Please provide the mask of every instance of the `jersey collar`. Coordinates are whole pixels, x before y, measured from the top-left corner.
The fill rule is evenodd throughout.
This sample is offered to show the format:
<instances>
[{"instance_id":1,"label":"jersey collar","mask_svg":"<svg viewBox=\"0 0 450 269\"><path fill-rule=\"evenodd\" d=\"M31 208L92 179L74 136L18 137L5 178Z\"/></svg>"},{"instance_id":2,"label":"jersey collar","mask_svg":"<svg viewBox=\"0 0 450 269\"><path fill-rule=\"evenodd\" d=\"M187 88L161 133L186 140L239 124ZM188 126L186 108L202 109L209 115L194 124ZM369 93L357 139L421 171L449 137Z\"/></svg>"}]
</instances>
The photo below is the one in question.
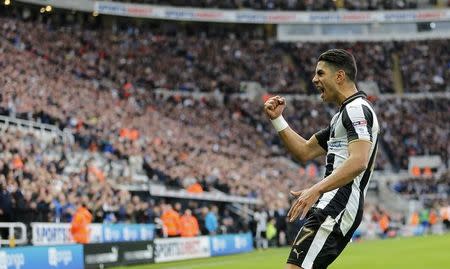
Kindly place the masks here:
<instances>
[{"instance_id":1,"label":"jersey collar","mask_svg":"<svg viewBox=\"0 0 450 269\"><path fill-rule=\"evenodd\" d=\"M358 98L367 98L367 94L362 91L359 91L354 94L350 96L346 99L345 99L340 108L340 111L342 111L347 104Z\"/></svg>"}]
</instances>

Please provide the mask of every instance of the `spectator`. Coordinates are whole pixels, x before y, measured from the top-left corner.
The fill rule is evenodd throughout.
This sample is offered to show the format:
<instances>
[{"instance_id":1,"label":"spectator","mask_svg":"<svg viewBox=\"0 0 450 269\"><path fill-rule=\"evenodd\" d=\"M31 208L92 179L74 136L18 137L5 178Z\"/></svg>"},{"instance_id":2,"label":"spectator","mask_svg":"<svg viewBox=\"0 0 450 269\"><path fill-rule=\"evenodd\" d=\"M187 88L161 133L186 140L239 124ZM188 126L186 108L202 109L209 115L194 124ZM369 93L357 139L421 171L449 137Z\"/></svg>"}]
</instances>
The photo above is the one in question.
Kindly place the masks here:
<instances>
[{"instance_id":1,"label":"spectator","mask_svg":"<svg viewBox=\"0 0 450 269\"><path fill-rule=\"evenodd\" d=\"M195 182L195 183L188 186L187 191L191 193L202 193L203 191L203 189L201 185L197 182Z\"/></svg>"},{"instance_id":2,"label":"spectator","mask_svg":"<svg viewBox=\"0 0 450 269\"><path fill-rule=\"evenodd\" d=\"M9 222L11 221L12 207L12 198L8 191L4 189L4 185L0 180L0 222ZM2 229L2 233L0 235L1 238L8 238L8 231L4 229Z\"/></svg>"},{"instance_id":3,"label":"spectator","mask_svg":"<svg viewBox=\"0 0 450 269\"><path fill-rule=\"evenodd\" d=\"M267 225L266 238L268 241L268 246L271 247L275 247L277 246L277 242L276 238L277 234L277 230L275 226L276 222L276 220L272 218L270 218L268 223Z\"/></svg>"},{"instance_id":4,"label":"spectator","mask_svg":"<svg viewBox=\"0 0 450 269\"><path fill-rule=\"evenodd\" d=\"M197 218L199 221L199 227L201 235L207 235L209 234L208 230L206 226L206 216L208 215L209 211L208 207L207 206L203 206L202 208L201 206L200 212L198 212Z\"/></svg>"},{"instance_id":5,"label":"spectator","mask_svg":"<svg viewBox=\"0 0 450 269\"><path fill-rule=\"evenodd\" d=\"M449 207L448 203L442 203L440 209L440 216L443 222L444 226L447 231L450 230L450 205Z\"/></svg>"},{"instance_id":6,"label":"spectator","mask_svg":"<svg viewBox=\"0 0 450 269\"><path fill-rule=\"evenodd\" d=\"M218 209L216 206L212 206L210 211L206 214L205 219L205 226L207 230L209 235L214 235L217 233L218 227L218 222L217 217Z\"/></svg>"},{"instance_id":7,"label":"spectator","mask_svg":"<svg viewBox=\"0 0 450 269\"><path fill-rule=\"evenodd\" d=\"M182 237L191 237L199 235L199 228L197 220L192 214L192 212L190 209L186 209L185 212L181 218L180 223L180 233Z\"/></svg>"},{"instance_id":8,"label":"spectator","mask_svg":"<svg viewBox=\"0 0 450 269\"><path fill-rule=\"evenodd\" d=\"M380 229L382 233L383 237L387 237L389 234L390 223L390 219L389 215L385 212L382 212L381 217L380 215L379 223Z\"/></svg>"},{"instance_id":9,"label":"spectator","mask_svg":"<svg viewBox=\"0 0 450 269\"><path fill-rule=\"evenodd\" d=\"M173 209L171 204L165 204L163 207L163 212L161 218L162 221L167 231L168 236L171 237L175 237L180 235L180 216L178 212Z\"/></svg>"},{"instance_id":10,"label":"spectator","mask_svg":"<svg viewBox=\"0 0 450 269\"><path fill-rule=\"evenodd\" d=\"M267 232L267 228L268 216L267 212L265 211L261 208L257 209L254 215L254 218L256 222L256 236L255 234L256 246L258 248L268 248L268 244L266 232Z\"/></svg>"},{"instance_id":11,"label":"spectator","mask_svg":"<svg viewBox=\"0 0 450 269\"><path fill-rule=\"evenodd\" d=\"M429 232L430 224L429 219L430 221L429 215L430 217L430 210L427 208L425 208L421 210L419 214L419 217L421 228L424 234L428 233Z\"/></svg>"},{"instance_id":12,"label":"spectator","mask_svg":"<svg viewBox=\"0 0 450 269\"><path fill-rule=\"evenodd\" d=\"M92 216L88 209L87 209L85 204L81 204L77 209L75 213L72 221L71 224L70 233L71 231L72 238L76 243L81 244L85 244L89 243L90 237L90 229L89 225L91 224L92 220Z\"/></svg>"}]
</instances>

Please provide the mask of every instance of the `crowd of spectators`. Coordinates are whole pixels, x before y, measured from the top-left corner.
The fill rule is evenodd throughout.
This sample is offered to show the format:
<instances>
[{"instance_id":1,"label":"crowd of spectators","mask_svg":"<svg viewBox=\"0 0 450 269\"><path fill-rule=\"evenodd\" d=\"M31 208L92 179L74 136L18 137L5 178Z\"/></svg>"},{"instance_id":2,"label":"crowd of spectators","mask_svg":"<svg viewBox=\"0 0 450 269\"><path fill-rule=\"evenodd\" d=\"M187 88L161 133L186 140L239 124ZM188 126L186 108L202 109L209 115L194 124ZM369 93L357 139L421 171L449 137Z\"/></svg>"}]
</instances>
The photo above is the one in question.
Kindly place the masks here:
<instances>
[{"instance_id":1,"label":"crowd of spectators","mask_svg":"<svg viewBox=\"0 0 450 269\"><path fill-rule=\"evenodd\" d=\"M352 51L358 60L359 73L358 77L360 81L375 81L382 92L393 93L391 53L404 47L405 54L415 55L417 62L423 62L431 58L436 60L437 65L435 69L441 73L441 79L447 80L448 71L446 59L438 60L440 54L423 55L418 57L406 43L329 43L325 44L307 43L284 44L270 41L247 38L237 38L230 32L228 36L214 37L205 37L200 34L189 36L180 32L175 36L142 31L136 28L131 28L127 31L113 33L108 30L81 30L76 27L60 27L56 29L46 24L20 21L11 19L3 19L2 35L19 46L35 52L63 66L80 77L97 80L108 79L123 86L128 82L148 88L162 88L192 91L213 91L217 89L226 92L236 92L240 90L240 81L256 81L272 92L313 93L311 78L315 65L315 56L332 47L344 47ZM412 68L408 72L422 72L427 78L422 83L429 85L430 90L435 90L433 77L435 77L434 69L423 70L421 65L411 64ZM445 50L445 42L429 42L422 45L440 49L434 51ZM446 90L442 86L436 90Z\"/></svg>"},{"instance_id":2,"label":"crowd of spectators","mask_svg":"<svg viewBox=\"0 0 450 269\"><path fill-rule=\"evenodd\" d=\"M111 223L120 222L143 223L164 223L168 221L167 212L175 210L178 216L175 231L168 235L175 236L183 235L184 215L194 215L198 223L198 230L195 235L202 234L214 234L247 231L251 228L249 220L237 220L231 217L229 211L223 210L219 216L217 206L210 206L193 201L187 203L169 202L140 197L125 190L119 190L113 187L118 182L111 178L101 181L86 166L78 172L64 173L64 169L67 162L65 155L71 149L70 145L64 144L58 139L44 139L35 133L10 129L5 129L1 131L0 146L0 222L20 221L28 224L32 222L70 222L76 209L83 203L93 215L93 221Z\"/></svg>"},{"instance_id":3,"label":"crowd of spectators","mask_svg":"<svg viewBox=\"0 0 450 269\"><path fill-rule=\"evenodd\" d=\"M311 184L317 178L293 169L289 160L273 157L285 154L279 150L279 142L263 114L261 105L240 99L230 99L223 105L213 99L196 99L179 95L163 96L141 86L157 87L196 89L195 83L204 82L209 91L231 83L230 88L238 87L240 75L241 67L250 75L259 70L281 76L288 68L272 66L268 63L279 61L284 55L269 52L263 48L274 48L269 41L246 41L189 37L178 39L174 37L135 33L115 33L99 31L86 31L71 27L54 31L43 24L33 24L3 18L1 33L10 42L0 41L1 114L53 124L74 133L76 143L71 145L56 141L45 145L33 135L7 130L2 135L0 182L2 197L1 217L16 218L28 217L40 221L68 221L78 199L86 202L96 221L122 221L151 222L162 208L126 191L114 188L117 182L131 180L126 178L100 177L88 163L80 165L78 172L65 173L66 155L72 152L100 152L104 158L130 160L136 157L142 159L149 178L177 188L184 188L197 181L206 190L218 189L226 193L250 197L261 198L269 211L283 210L289 207L288 195L290 188L300 189ZM383 129L382 137L387 143L394 160L401 160L400 167L404 166L407 155L422 154L439 154L448 161L449 110L446 99L380 99L374 101ZM336 109L314 101L296 100L285 113L293 128L308 136L326 125ZM292 58L296 63L290 66L295 69L299 63L306 63L301 72L305 77L312 73L314 57L309 56L307 49L318 52L326 48L311 44L296 44ZM381 51L390 50L400 44L370 43L357 43L351 48L358 58L371 53L364 52L370 45L375 57ZM255 60L257 52L267 54L271 60ZM237 61L244 55L253 64L245 65L245 61ZM361 73L376 77L370 70L362 68ZM207 73L213 66L218 68L214 74ZM211 52L201 47L210 43ZM385 59L379 58L380 65L385 64ZM422 41L424 46L435 41ZM440 125L431 123L442 120ZM110 84L106 88L105 77Z\"/></svg>"},{"instance_id":4,"label":"crowd of spectators","mask_svg":"<svg viewBox=\"0 0 450 269\"><path fill-rule=\"evenodd\" d=\"M62 128L69 128L74 132L76 143L72 150L80 150L105 152L105 158L119 158L127 160L135 156L142 156L150 178L154 178L170 185L184 187L196 180L205 184L206 189L216 187L231 194L262 198L267 202L271 201L277 208L287 206L286 196L290 187L308 184L308 179L298 181L299 176L296 171L288 168L289 163L282 160L269 158L270 150L252 126L247 125L238 111L232 111L228 108L214 106L206 101L197 101L187 98L173 98L166 100L147 92L132 91L132 95L127 98L121 98L114 89L108 90L96 89L89 81L75 78L70 74L59 70L59 66L48 63L45 59L27 51L19 51L2 42L0 61L2 77L2 99L1 106L4 114L54 124ZM124 128L138 129L138 139L132 139L121 135ZM274 180L282 180L283 184L277 185L277 189L271 188Z\"/></svg>"},{"instance_id":5,"label":"crowd of spectators","mask_svg":"<svg viewBox=\"0 0 450 269\"><path fill-rule=\"evenodd\" d=\"M324 11L341 9L354 10L401 9L414 9L418 7L418 0L366 0L362 1L350 0L318 0L314 1L310 0L264 0L260 1L256 0L229 0L225 1L221 0L115 0L113 1L140 3L160 5L165 5L189 7L214 8L229 9L245 9L268 10L290 10L313 11ZM430 1L429 6L433 6L432 1Z\"/></svg>"},{"instance_id":6,"label":"crowd of spectators","mask_svg":"<svg viewBox=\"0 0 450 269\"><path fill-rule=\"evenodd\" d=\"M448 171L439 176L432 175L430 176L424 176L414 177L398 181L390 185L395 192L404 195L411 199L419 200L427 197L429 198L425 200L432 200L445 199L450 197L450 171Z\"/></svg>"},{"instance_id":7,"label":"crowd of spectators","mask_svg":"<svg viewBox=\"0 0 450 269\"><path fill-rule=\"evenodd\" d=\"M450 55L447 53L445 48L450 45L450 40L445 40L430 42L421 42L413 41L405 43L403 46L398 47L398 52L403 78L404 90L407 92L432 92L441 91L447 87L450 80Z\"/></svg>"},{"instance_id":8,"label":"crowd of spectators","mask_svg":"<svg viewBox=\"0 0 450 269\"><path fill-rule=\"evenodd\" d=\"M449 159L450 149L449 139L450 131L450 124L449 120L450 110L448 98L424 98L420 99L394 98L392 99L374 101L380 120L383 134L382 138L385 142L385 148L393 161L400 169L408 169L408 157L418 155L437 155L441 157L443 162L447 163Z\"/></svg>"},{"instance_id":9,"label":"crowd of spectators","mask_svg":"<svg viewBox=\"0 0 450 269\"><path fill-rule=\"evenodd\" d=\"M183 226L189 215L196 216L197 230L191 235L225 233L249 230L248 223L233 220L225 209L219 219L217 206L209 206L193 201L183 204L134 195L125 190L120 190L112 187L118 182L111 178L100 180L91 172L88 166L69 174L63 172L67 161L64 155L71 149L69 145L61 143L59 139L45 139L33 132L9 129L5 129L1 131L0 146L0 222L13 222L18 221L28 224L32 222L71 222L75 211L83 203L93 215L93 222L113 223L118 222L145 223L163 223L168 227L168 211L174 211L177 215L175 231L168 234L173 236L186 235Z\"/></svg>"},{"instance_id":10,"label":"crowd of spectators","mask_svg":"<svg viewBox=\"0 0 450 269\"><path fill-rule=\"evenodd\" d=\"M201 202L184 200L180 202L170 201L134 195L128 191L112 188L118 182L111 178L101 181L90 170L88 166L78 172L67 174L63 172L67 161L64 156L71 149L70 145L64 144L58 139L47 140L33 132L9 129L2 129L0 143L0 222L10 222L19 221L28 225L32 222L71 222L75 211L83 204L93 214L93 222L108 223L124 222L137 223L153 223L162 224L158 230L158 236L185 236L208 235L254 231L256 225L251 218L237 218L231 215L230 211L223 207L220 213L217 205ZM268 210L267 217L276 220L276 227L281 231L285 230L285 210L276 210L272 207L264 207L263 210ZM3 239L7 234L0 234Z\"/></svg>"},{"instance_id":11,"label":"crowd of spectators","mask_svg":"<svg viewBox=\"0 0 450 269\"><path fill-rule=\"evenodd\" d=\"M95 221L99 222L108 221L124 221L145 222L142 218L151 217L140 213L149 207L148 203L140 200L137 196L132 197L128 191L120 190L112 187L116 182L112 179L100 181L89 171L89 167L85 166L78 171L68 174L63 172L68 160L64 157L69 146L62 143L57 139L46 141L39 137L35 133L16 130L8 129L2 131L0 142L1 151L0 166L0 221L20 221L28 224L33 221L44 222L70 222L73 214L80 203L86 204L93 215Z\"/></svg>"},{"instance_id":12,"label":"crowd of spectators","mask_svg":"<svg viewBox=\"0 0 450 269\"><path fill-rule=\"evenodd\" d=\"M408 213L395 212L376 204L367 203L365 207L365 211L362 222L352 237L356 240L360 239L391 238L418 235L441 234L449 229L449 225L450 207L448 202L441 201L412 211Z\"/></svg>"},{"instance_id":13,"label":"crowd of spectators","mask_svg":"<svg viewBox=\"0 0 450 269\"><path fill-rule=\"evenodd\" d=\"M129 83L147 88L162 88L189 91L211 92L218 90L225 92L240 92L241 82L256 81L270 92L297 93L316 93L310 80L314 70L316 57L327 49L335 47L347 48L355 55L358 65L358 81L376 82L381 93L394 93L392 53L398 53L401 63L405 91L414 92L444 91L450 75L449 66L450 59L444 52L448 46L448 40L410 42L328 43L324 44L310 43L280 43L265 39L246 37L238 37L232 32L210 37L205 33L198 32L192 36L180 30L175 34L140 29L131 27L126 31L113 32L105 29L83 30L75 26L55 27L49 24L29 22L4 17L1 21L3 25L0 34L18 46L41 55L80 77L98 81L110 80L117 85L124 86ZM429 62L433 63L432 68L427 67Z\"/></svg>"}]
</instances>

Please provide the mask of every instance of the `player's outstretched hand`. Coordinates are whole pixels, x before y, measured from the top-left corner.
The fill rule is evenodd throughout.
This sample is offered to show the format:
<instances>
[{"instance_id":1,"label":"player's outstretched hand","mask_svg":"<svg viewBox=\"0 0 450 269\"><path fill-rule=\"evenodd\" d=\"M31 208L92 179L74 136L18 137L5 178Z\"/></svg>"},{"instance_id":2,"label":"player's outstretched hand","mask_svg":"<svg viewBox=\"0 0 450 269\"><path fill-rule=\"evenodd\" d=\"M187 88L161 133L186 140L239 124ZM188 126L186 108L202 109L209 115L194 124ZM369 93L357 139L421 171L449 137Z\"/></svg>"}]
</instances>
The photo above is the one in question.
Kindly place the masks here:
<instances>
[{"instance_id":1,"label":"player's outstretched hand","mask_svg":"<svg viewBox=\"0 0 450 269\"><path fill-rule=\"evenodd\" d=\"M286 106L286 101L284 97L276 96L272 96L274 97L271 97L265 102L264 107L265 112L271 120L275 119L281 115Z\"/></svg>"},{"instance_id":2,"label":"player's outstretched hand","mask_svg":"<svg viewBox=\"0 0 450 269\"><path fill-rule=\"evenodd\" d=\"M313 186L311 188L299 191L290 191L291 195L298 197L292 205L287 215L290 222L295 221L301 213L300 219L304 219L312 206L316 203L320 196L320 192Z\"/></svg>"}]
</instances>

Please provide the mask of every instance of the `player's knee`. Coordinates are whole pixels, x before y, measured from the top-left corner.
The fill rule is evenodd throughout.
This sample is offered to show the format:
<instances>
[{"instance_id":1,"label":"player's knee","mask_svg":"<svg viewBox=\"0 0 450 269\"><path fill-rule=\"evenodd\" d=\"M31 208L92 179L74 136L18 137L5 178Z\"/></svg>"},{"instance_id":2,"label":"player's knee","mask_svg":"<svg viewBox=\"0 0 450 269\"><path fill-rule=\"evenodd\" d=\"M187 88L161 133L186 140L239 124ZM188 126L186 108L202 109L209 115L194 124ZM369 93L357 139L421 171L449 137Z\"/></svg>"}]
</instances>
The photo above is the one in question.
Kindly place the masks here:
<instances>
[{"instance_id":1,"label":"player's knee","mask_svg":"<svg viewBox=\"0 0 450 269\"><path fill-rule=\"evenodd\" d=\"M286 265L285 269L304 269L296 265L290 264L286 264Z\"/></svg>"}]
</instances>

